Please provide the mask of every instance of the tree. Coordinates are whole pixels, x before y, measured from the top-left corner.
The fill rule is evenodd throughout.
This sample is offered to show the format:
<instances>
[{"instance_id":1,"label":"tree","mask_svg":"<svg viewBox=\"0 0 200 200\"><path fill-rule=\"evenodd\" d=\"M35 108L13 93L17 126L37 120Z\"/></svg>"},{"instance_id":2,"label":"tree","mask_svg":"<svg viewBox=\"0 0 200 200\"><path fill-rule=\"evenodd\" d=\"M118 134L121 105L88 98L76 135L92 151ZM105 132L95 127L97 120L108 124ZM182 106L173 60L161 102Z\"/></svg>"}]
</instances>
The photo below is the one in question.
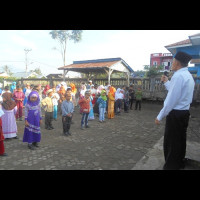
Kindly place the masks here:
<instances>
[{"instance_id":1,"label":"tree","mask_svg":"<svg viewBox=\"0 0 200 200\"><path fill-rule=\"evenodd\" d=\"M145 71L146 69L146 77L155 77L160 74L160 70L163 70L163 66L153 66L145 65L144 68Z\"/></svg>"},{"instance_id":2,"label":"tree","mask_svg":"<svg viewBox=\"0 0 200 200\"><path fill-rule=\"evenodd\" d=\"M6 65L2 67L2 70L8 74L10 76L12 76L13 73L12 73L10 68Z\"/></svg>"},{"instance_id":3,"label":"tree","mask_svg":"<svg viewBox=\"0 0 200 200\"><path fill-rule=\"evenodd\" d=\"M39 75L42 75L42 73L39 67L33 70L30 70L30 72L34 72Z\"/></svg>"},{"instance_id":4,"label":"tree","mask_svg":"<svg viewBox=\"0 0 200 200\"><path fill-rule=\"evenodd\" d=\"M66 56L66 50L68 38L69 40L73 40L75 44L76 43L80 41L81 41L82 37L82 30L52 30L49 34L51 35L52 39L56 40L59 44L59 49L58 49L55 47L54 46L54 50L57 50L61 53L63 61L63 65L65 66L66 58L65 60Z\"/></svg>"}]
</instances>

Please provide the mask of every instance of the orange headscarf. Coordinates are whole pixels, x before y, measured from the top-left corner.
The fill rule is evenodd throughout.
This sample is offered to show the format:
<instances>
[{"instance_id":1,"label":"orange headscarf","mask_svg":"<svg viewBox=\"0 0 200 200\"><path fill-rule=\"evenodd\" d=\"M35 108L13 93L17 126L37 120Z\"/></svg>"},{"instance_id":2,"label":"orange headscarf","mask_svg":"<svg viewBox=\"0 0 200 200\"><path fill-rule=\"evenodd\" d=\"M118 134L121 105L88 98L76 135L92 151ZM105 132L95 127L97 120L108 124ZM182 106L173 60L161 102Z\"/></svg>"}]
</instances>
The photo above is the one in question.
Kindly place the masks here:
<instances>
[{"instance_id":1,"label":"orange headscarf","mask_svg":"<svg viewBox=\"0 0 200 200\"><path fill-rule=\"evenodd\" d=\"M58 92L61 96L61 94L64 95L65 95L66 92L64 86L61 86L59 91Z\"/></svg>"},{"instance_id":2,"label":"orange headscarf","mask_svg":"<svg viewBox=\"0 0 200 200\"><path fill-rule=\"evenodd\" d=\"M75 84L71 83L70 84L70 88L71 86L72 93L76 93L77 89L76 90Z\"/></svg>"},{"instance_id":3,"label":"orange headscarf","mask_svg":"<svg viewBox=\"0 0 200 200\"><path fill-rule=\"evenodd\" d=\"M110 86L109 94L110 92L114 98L115 96L116 89L114 87Z\"/></svg>"}]
</instances>

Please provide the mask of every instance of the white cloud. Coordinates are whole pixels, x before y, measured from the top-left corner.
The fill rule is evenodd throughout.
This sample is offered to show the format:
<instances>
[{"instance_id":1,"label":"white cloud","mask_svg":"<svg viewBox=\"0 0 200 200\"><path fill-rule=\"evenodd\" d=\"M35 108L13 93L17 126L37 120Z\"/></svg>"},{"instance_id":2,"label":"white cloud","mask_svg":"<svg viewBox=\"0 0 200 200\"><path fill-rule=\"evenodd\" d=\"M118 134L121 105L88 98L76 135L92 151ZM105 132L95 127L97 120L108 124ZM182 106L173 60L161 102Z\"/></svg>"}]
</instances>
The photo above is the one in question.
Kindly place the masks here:
<instances>
[{"instance_id":1,"label":"white cloud","mask_svg":"<svg viewBox=\"0 0 200 200\"><path fill-rule=\"evenodd\" d=\"M35 43L31 41L27 40L22 37L18 35L15 35L11 36L11 38L14 43L19 45L23 47L24 48L30 48L36 50L37 50L37 47Z\"/></svg>"}]
</instances>

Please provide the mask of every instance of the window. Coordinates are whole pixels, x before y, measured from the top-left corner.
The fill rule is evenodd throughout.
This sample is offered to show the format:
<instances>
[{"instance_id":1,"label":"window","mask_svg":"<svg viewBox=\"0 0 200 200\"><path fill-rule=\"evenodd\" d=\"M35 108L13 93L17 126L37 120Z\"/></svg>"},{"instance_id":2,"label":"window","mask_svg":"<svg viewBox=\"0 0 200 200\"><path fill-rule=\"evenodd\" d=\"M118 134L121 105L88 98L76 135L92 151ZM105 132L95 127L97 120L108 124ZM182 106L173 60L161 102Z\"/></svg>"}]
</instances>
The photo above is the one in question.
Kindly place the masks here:
<instances>
[{"instance_id":1,"label":"window","mask_svg":"<svg viewBox=\"0 0 200 200\"><path fill-rule=\"evenodd\" d=\"M157 61L153 61L153 66L157 66Z\"/></svg>"}]
</instances>

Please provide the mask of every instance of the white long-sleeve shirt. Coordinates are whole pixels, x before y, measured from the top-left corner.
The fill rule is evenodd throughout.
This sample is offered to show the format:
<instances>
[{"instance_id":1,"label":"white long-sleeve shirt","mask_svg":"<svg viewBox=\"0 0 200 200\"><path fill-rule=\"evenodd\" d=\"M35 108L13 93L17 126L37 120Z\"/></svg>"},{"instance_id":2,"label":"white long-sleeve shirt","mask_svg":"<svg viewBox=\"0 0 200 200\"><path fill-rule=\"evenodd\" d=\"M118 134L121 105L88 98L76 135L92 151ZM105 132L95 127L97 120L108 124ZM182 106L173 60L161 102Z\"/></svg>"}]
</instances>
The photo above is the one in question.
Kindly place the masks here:
<instances>
[{"instance_id":1,"label":"white long-sleeve shirt","mask_svg":"<svg viewBox=\"0 0 200 200\"><path fill-rule=\"evenodd\" d=\"M192 103L194 88L195 85L194 80L190 72L189 72L187 67L185 67L180 69L175 72L171 79L171 81L168 81L164 84L168 92L167 96L164 102L164 105L162 109L156 118L160 121L166 116L168 115L170 111L174 109L177 110L189 110L190 106L191 102Z\"/></svg>"}]
</instances>

